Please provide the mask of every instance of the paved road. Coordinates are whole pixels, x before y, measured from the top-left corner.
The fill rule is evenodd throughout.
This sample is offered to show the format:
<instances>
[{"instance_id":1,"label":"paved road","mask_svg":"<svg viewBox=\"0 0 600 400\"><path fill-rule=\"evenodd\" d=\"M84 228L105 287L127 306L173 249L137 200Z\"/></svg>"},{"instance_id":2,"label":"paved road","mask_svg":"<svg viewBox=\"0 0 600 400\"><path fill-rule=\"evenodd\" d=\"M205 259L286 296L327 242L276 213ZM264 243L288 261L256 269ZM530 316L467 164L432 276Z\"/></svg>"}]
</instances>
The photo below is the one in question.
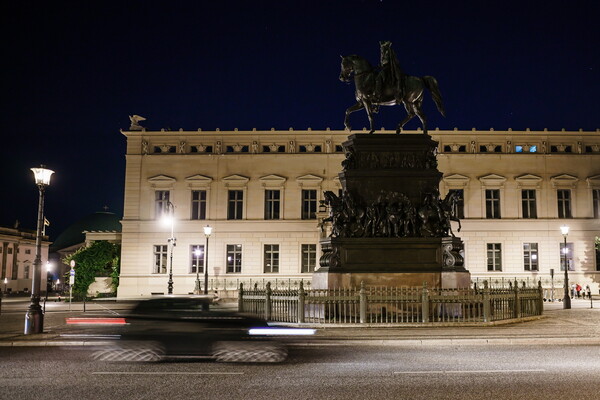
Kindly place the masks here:
<instances>
[{"instance_id":1,"label":"paved road","mask_svg":"<svg viewBox=\"0 0 600 400\"><path fill-rule=\"evenodd\" d=\"M0 350L0 398L23 399L174 399L200 398L205 399L417 399L507 399L546 400L580 398L596 399L600 390L600 346L436 346L413 348L390 346L336 345L321 345L292 347L288 362L273 365L221 364L210 362L167 362L148 364L115 364L90 361L90 349L79 347L56 348L22 347L5 347Z\"/></svg>"}]
</instances>

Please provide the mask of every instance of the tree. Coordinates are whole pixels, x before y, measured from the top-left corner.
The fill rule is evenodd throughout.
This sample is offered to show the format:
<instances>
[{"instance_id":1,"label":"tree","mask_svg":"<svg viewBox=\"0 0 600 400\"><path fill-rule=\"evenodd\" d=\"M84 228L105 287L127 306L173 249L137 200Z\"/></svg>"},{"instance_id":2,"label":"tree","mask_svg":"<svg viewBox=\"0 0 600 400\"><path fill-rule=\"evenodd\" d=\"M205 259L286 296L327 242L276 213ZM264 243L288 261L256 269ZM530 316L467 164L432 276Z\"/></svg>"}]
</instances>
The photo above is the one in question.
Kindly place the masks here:
<instances>
[{"instance_id":1,"label":"tree","mask_svg":"<svg viewBox=\"0 0 600 400\"><path fill-rule=\"evenodd\" d=\"M94 282L96 277L103 276L107 276L111 277L111 289L115 293L118 285L120 265L120 245L111 243L106 241L95 241L90 246L82 248L65 258L63 262L68 265L72 259L75 261L76 278L73 290L75 297L82 298L86 296L90 285Z\"/></svg>"}]
</instances>

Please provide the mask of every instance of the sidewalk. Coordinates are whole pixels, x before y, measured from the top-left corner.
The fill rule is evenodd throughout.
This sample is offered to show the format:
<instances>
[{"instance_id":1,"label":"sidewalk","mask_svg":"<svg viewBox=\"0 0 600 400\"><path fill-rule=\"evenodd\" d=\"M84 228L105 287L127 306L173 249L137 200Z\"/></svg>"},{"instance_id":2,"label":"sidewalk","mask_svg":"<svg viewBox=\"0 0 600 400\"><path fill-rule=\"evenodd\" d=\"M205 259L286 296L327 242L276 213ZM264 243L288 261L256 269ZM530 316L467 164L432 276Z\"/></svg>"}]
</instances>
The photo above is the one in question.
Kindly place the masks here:
<instances>
[{"instance_id":1,"label":"sidewalk","mask_svg":"<svg viewBox=\"0 0 600 400\"><path fill-rule=\"evenodd\" d=\"M363 344L404 346L437 345L505 345L512 344L527 345L570 345L585 344L600 345L600 299L594 299L594 308L590 308L590 300L572 299L572 310L562 310L562 303L544 303L544 315L525 322L488 326L446 324L445 326L417 325L397 325L377 326L351 325L342 327L338 326L318 326L316 334L310 338L304 337L293 343L305 345L339 342L359 342ZM47 301L43 334L23 335L25 311L29 300L4 298L2 304L2 313L0 317L0 346L86 346L99 344L102 338L93 334L94 330L66 325L65 317L87 317L117 315L127 310L130 304L123 302L95 301L86 303L86 313L83 312L83 303L73 303L69 312L69 302ZM235 307L235 303L231 303L223 307Z\"/></svg>"}]
</instances>

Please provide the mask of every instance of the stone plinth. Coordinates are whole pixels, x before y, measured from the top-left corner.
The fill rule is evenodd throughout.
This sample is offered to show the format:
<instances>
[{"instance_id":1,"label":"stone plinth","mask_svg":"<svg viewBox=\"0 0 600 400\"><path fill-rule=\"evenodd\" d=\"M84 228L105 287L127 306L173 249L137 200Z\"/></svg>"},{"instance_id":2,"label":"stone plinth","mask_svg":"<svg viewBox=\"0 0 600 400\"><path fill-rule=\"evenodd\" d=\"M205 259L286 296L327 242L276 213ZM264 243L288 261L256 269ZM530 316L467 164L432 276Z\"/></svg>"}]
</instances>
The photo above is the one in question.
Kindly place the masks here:
<instances>
[{"instance_id":1,"label":"stone plinth","mask_svg":"<svg viewBox=\"0 0 600 400\"><path fill-rule=\"evenodd\" d=\"M450 207L447 199L441 200L439 194L439 185L442 175L437 168L436 151L438 143L428 135L375 135L362 134L350 136L343 144L346 151L346 158L342 163L343 170L339 175L343 190L339 197L330 191L325 193L326 201L331 210L332 236L321 241L322 255L320 259L320 267L313 275L312 288L358 287L362 281L369 286L421 286L426 282L430 287L451 288L462 288L470 286L470 273L464 268L463 243L459 238L451 236L450 223Z\"/></svg>"}]
</instances>

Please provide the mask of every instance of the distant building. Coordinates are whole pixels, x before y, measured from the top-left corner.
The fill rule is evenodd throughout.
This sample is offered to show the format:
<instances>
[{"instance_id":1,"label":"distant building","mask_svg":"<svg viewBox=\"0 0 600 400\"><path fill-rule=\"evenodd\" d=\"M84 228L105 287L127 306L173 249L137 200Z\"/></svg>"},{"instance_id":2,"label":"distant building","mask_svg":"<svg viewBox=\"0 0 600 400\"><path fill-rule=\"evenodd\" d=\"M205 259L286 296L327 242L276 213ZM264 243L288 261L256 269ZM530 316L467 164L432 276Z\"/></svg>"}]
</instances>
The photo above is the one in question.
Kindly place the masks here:
<instances>
[{"instance_id":1,"label":"distant building","mask_svg":"<svg viewBox=\"0 0 600 400\"><path fill-rule=\"evenodd\" d=\"M36 231L23 229L16 224L15 228L4 227L0 227L0 288L3 292L12 293L31 293L34 268L34 263L36 255ZM40 290L45 293L46 289L46 263L48 260L48 248L50 243L47 236L43 236L41 247L41 273Z\"/></svg>"},{"instance_id":2,"label":"distant building","mask_svg":"<svg viewBox=\"0 0 600 400\"><path fill-rule=\"evenodd\" d=\"M125 192L119 296L124 297L166 293L170 265L169 228L161 224L161 217L169 211L169 202L175 206L173 263L174 294L193 292L198 271L203 282L205 237L202 228L209 223L213 228L208 251L208 268L211 286L234 288L240 283L271 282L281 284L302 280L308 282L319 261L319 239L324 233L319 221L326 215L318 209L325 190L337 191L342 188L338 176L344 156L342 144L350 133L343 131L290 129L285 131L124 131L127 141ZM600 261L594 247L594 236L600 236L600 133L576 131L444 131L436 129L429 134L439 143L438 154L439 169L443 174L440 191L443 197L451 190L459 192L461 200L456 211L462 218L462 230L456 234L464 240L466 264L474 281L490 280L497 285L516 280L534 282L541 278L545 287L562 285L565 254L572 283L591 284L596 294L600 280ZM560 228L564 223L570 226L565 253ZM414 131L401 134L422 134Z\"/></svg>"},{"instance_id":3,"label":"distant building","mask_svg":"<svg viewBox=\"0 0 600 400\"><path fill-rule=\"evenodd\" d=\"M121 239L121 225L119 216L110 212L104 211L90 214L80 219L72 224L59 235L50 247L50 257L52 262L56 267L52 274L55 283L57 278L60 280L59 289L65 282L65 275L71 267L61 261L81 248L87 246L93 241L104 240L114 243L120 243Z\"/></svg>"}]
</instances>

